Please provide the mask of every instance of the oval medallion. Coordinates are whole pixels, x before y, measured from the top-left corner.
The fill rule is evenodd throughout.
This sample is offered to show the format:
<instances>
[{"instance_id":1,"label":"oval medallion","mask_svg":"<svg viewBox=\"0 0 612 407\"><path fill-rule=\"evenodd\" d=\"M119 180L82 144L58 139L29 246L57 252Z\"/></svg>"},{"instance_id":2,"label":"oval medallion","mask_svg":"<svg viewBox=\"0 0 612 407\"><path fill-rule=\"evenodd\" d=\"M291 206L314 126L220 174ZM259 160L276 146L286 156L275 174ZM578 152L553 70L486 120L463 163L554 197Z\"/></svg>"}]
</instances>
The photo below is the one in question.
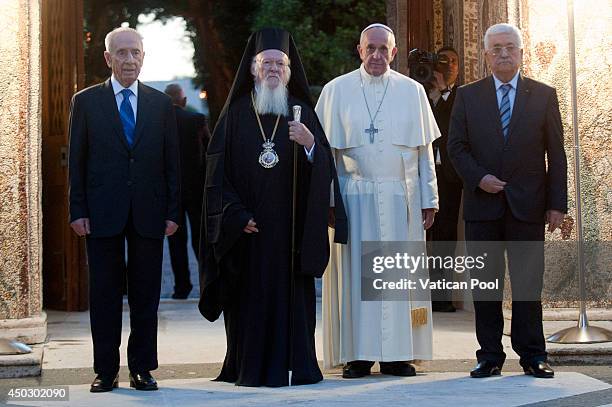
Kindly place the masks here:
<instances>
[{"instance_id":1,"label":"oval medallion","mask_svg":"<svg viewBox=\"0 0 612 407\"><path fill-rule=\"evenodd\" d=\"M264 149L266 150L262 151L259 157L259 163L265 168L271 168L275 166L279 161L279 158L277 154L274 150L270 149Z\"/></svg>"}]
</instances>

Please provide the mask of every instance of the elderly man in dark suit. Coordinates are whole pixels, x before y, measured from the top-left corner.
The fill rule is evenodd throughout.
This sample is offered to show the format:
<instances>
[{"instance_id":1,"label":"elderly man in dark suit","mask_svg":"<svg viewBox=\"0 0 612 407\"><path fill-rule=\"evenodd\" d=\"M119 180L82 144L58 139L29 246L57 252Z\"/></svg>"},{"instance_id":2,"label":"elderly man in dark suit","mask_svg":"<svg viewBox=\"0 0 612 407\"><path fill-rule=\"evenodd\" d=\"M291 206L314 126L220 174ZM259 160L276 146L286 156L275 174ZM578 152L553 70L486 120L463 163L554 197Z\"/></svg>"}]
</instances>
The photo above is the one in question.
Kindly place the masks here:
<instances>
[{"instance_id":1,"label":"elderly man in dark suit","mask_svg":"<svg viewBox=\"0 0 612 407\"><path fill-rule=\"evenodd\" d=\"M550 233L559 227L567 210L567 165L563 142L563 132L556 92L554 88L523 76L519 71L523 56L521 32L510 24L498 24L489 28L484 36L485 56L492 76L459 88L452 113L448 145L449 155L464 184L464 215L468 249L480 246L470 242L488 241L501 243L502 249L488 259L502 286L505 267L504 251L507 252L509 271L513 292L511 337L513 349L520 355L520 363L526 374L546 378L554 377L554 373L548 364L542 325L541 291L544 265L543 242L546 222ZM500 374L505 358L501 341L503 328L502 306L500 300L482 300L486 295L474 290L474 300L477 338L481 348L476 352L478 364L470 375L477 378Z\"/></svg>"},{"instance_id":2,"label":"elderly man in dark suit","mask_svg":"<svg viewBox=\"0 0 612 407\"><path fill-rule=\"evenodd\" d=\"M188 217L191 234L191 241L195 256L198 258L203 191L205 175L205 155L210 136L205 115L199 113L186 110L187 99L183 90L177 83L167 85L164 92L171 97L175 111L179 141L181 180L181 196L182 208L180 216L181 226L174 235L168 237L169 248L172 268L175 279L173 299L186 299L192 289L189 267L187 247L187 219Z\"/></svg>"},{"instance_id":3,"label":"elderly man in dark suit","mask_svg":"<svg viewBox=\"0 0 612 407\"><path fill-rule=\"evenodd\" d=\"M113 74L108 80L75 94L72 100L70 116L70 155L69 162L71 227L80 236L85 236L89 263L90 314L94 353L94 370L97 375L91 386L91 392L111 391L117 385L123 304L122 297L126 275L131 328L127 351L131 386L139 390L157 390L157 383L149 372L157 368L157 314L161 284L163 235L172 235L177 229L179 213L178 145L174 112L170 98L164 94L144 85L137 80L144 58L142 39L138 32L130 28L117 28L106 36L104 57ZM128 262L126 263L126 240Z\"/></svg>"}]
</instances>

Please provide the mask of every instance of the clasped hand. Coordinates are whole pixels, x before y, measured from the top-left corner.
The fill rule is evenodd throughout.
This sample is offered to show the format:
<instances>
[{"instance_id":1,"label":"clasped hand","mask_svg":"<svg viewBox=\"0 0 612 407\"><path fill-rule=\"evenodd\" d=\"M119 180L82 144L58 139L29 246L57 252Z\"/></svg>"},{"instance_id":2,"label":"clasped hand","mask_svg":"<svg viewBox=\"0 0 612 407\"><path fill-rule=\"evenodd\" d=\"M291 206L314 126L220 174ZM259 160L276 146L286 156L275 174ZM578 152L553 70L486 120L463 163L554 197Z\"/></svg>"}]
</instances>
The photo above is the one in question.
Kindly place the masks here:
<instances>
[{"instance_id":1,"label":"clasped hand","mask_svg":"<svg viewBox=\"0 0 612 407\"><path fill-rule=\"evenodd\" d=\"M90 226L90 222L89 218L79 218L70 223L71 227L78 236L83 237L91 233ZM164 232L165 236L170 236L174 234L177 230L179 226L175 222L168 220L165 221L166 226Z\"/></svg>"},{"instance_id":2,"label":"clasped hand","mask_svg":"<svg viewBox=\"0 0 612 407\"><path fill-rule=\"evenodd\" d=\"M248 234L255 233L256 233L259 231L257 227L256 228L256 223L252 217L248 222L246 226L244 227L243 231Z\"/></svg>"},{"instance_id":3,"label":"clasped hand","mask_svg":"<svg viewBox=\"0 0 612 407\"><path fill-rule=\"evenodd\" d=\"M479 187L483 190L489 193L495 194L500 192L504 190L504 188L507 183L498 179L498 178L491 174L487 174L480 180ZM560 211L551 209L546 211L546 217L545 221L548 225L548 232L554 232L562 224L565 217L564 213Z\"/></svg>"},{"instance_id":4,"label":"clasped hand","mask_svg":"<svg viewBox=\"0 0 612 407\"><path fill-rule=\"evenodd\" d=\"M490 174L486 174L481 180L479 184L479 187L486 192L494 194L501 192L504 188L507 183Z\"/></svg>"}]
</instances>

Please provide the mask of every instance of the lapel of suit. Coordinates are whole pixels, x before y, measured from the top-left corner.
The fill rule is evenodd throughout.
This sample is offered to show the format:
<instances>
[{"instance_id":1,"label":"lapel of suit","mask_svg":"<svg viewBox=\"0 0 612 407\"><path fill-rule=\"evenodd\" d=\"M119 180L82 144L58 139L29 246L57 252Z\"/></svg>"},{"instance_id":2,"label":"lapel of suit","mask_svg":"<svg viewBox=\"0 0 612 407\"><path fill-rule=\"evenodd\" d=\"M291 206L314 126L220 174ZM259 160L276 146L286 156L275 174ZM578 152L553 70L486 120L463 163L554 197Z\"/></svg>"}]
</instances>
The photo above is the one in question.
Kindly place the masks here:
<instances>
[{"instance_id":1,"label":"lapel of suit","mask_svg":"<svg viewBox=\"0 0 612 407\"><path fill-rule=\"evenodd\" d=\"M116 100L110 78L102 85L102 101L101 105L105 115L109 119L119 141L126 149L129 149L124 133L123 128L119 114Z\"/></svg>"},{"instance_id":2,"label":"lapel of suit","mask_svg":"<svg viewBox=\"0 0 612 407\"><path fill-rule=\"evenodd\" d=\"M510 140L517 122L518 122L522 113L523 112L528 100L530 90L529 87L529 81L524 78L519 74L513 109L508 131L508 139Z\"/></svg>"},{"instance_id":3,"label":"lapel of suit","mask_svg":"<svg viewBox=\"0 0 612 407\"><path fill-rule=\"evenodd\" d=\"M495 132L495 141L503 144L504 140L503 131L502 131L500 115L496 93L495 83L492 75L487 80L483 82L483 90L482 94L483 106L486 110L486 114L491 122Z\"/></svg>"},{"instance_id":4,"label":"lapel of suit","mask_svg":"<svg viewBox=\"0 0 612 407\"><path fill-rule=\"evenodd\" d=\"M145 118L150 117L149 113L150 103L150 90L139 82L138 85L138 95L137 114L135 133L134 140L132 148L135 148L138 143L142 137L145 123Z\"/></svg>"},{"instance_id":5,"label":"lapel of suit","mask_svg":"<svg viewBox=\"0 0 612 407\"><path fill-rule=\"evenodd\" d=\"M457 87L458 87L456 83L452 88L450 92L449 96L447 99L447 103L452 107L454 103L454 101L456 97Z\"/></svg>"}]
</instances>

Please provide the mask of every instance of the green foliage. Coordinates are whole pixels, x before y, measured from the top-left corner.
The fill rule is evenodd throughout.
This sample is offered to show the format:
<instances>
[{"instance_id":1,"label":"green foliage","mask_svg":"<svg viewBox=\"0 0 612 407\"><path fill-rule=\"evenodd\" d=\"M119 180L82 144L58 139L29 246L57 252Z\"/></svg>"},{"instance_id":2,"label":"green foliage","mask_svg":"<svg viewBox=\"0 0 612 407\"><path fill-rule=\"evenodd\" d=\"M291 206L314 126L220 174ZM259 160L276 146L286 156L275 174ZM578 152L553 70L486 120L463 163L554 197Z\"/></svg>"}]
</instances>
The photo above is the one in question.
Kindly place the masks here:
<instances>
[{"instance_id":1,"label":"green foliage","mask_svg":"<svg viewBox=\"0 0 612 407\"><path fill-rule=\"evenodd\" d=\"M209 89L209 107L213 116L217 114L223 104L230 85L224 78L220 79L211 74L216 66L227 72L234 72L242 54L246 40L251 32L252 17L259 4L257 0L225 1L201 0L84 0L84 29L88 39L85 43L85 60L86 84L90 85L106 79L110 72L103 59L104 39L106 33L127 21L131 27L136 27L139 14L153 13L157 19L163 22L168 19L177 16L185 19L188 33L194 45L194 64L196 75L193 81L196 86Z\"/></svg>"},{"instance_id":2,"label":"green foliage","mask_svg":"<svg viewBox=\"0 0 612 407\"><path fill-rule=\"evenodd\" d=\"M90 85L106 79L110 72L104 61L104 35L125 21L135 28L139 14L154 13L157 19L163 21L174 16L184 17L195 49L194 62L196 73L194 84L209 90L209 100L213 121L224 102L230 85L224 78L214 77L220 66L224 72L235 72L250 32L265 26L278 26L289 30L294 36L311 85L323 85L333 78L356 68L359 63L356 47L361 29L371 22L385 22L385 1L377 0L259 0L224 1L202 0L84 0L85 33L89 40L85 42L85 60L86 84Z\"/></svg>"},{"instance_id":3,"label":"green foliage","mask_svg":"<svg viewBox=\"0 0 612 407\"><path fill-rule=\"evenodd\" d=\"M386 22L386 5L385 1L356 0L262 0L260 7L254 15L253 31L263 27L276 26L286 29L291 32L295 40L311 85L323 85L335 77L355 69L360 63L356 49L360 32L364 27L373 22Z\"/></svg>"},{"instance_id":4,"label":"green foliage","mask_svg":"<svg viewBox=\"0 0 612 407\"><path fill-rule=\"evenodd\" d=\"M111 72L104 61L103 54L105 48L104 39L108 32L126 22L133 28L137 26L139 14L155 13L156 17L163 20L176 15L180 15L180 5L186 1L182 0L168 1L162 0L84 0L84 29L89 39L85 43L84 50L86 81L87 85L98 83L108 77Z\"/></svg>"}]
</instances>

